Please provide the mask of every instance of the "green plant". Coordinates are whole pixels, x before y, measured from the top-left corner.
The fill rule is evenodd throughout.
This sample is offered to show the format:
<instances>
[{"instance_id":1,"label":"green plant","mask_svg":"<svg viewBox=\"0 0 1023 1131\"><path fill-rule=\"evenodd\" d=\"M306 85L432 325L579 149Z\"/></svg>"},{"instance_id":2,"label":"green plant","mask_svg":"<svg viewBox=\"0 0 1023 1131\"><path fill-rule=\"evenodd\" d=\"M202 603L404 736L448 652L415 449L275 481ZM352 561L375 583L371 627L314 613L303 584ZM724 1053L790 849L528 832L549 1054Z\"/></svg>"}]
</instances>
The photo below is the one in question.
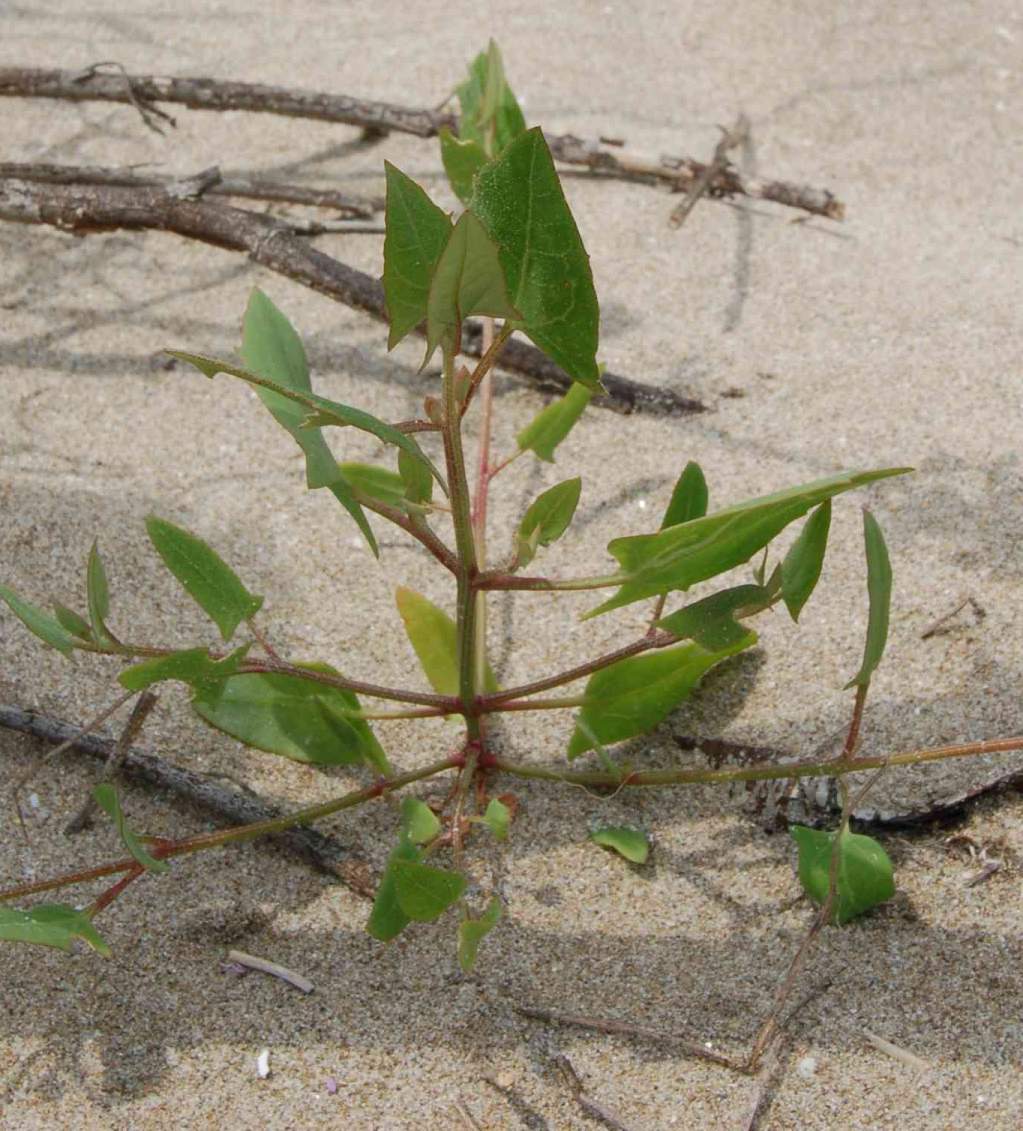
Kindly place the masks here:
<instances>
[{"instance_id":1,"label":"green plant","mask_svg":"<svg viewBox=\"0 0 1023 1131\"><path fill-rule=\"evenodd\" d=\"M302 344L286 317L257 289L244 317L241 364L172 351L209 378L222 372L247 382L304 453L308 488L328 488L378 554L370 514L421 543L452 578L454 616L408 588L397 590L397 609L431 690L387 687L351 679L330 664L289 662L270 649L255 620L263 603L208 544L172 523L153 516L146 527L157 554L230 644L243 624L250 637L230 650L170 649L122 638L112 629L106 574L95 544L87 566L87 616L58 605L52 615L0 585L0 596L33 633L68 657L77 650L122 658L121 684L134 692L171 679L190 687L194 710L207 722L251 747L313 764L364 764L372 780L360 790L273 820L175 841L139 837L129 828L112 784L99 785L95 798L116 824L128 859L0 893L6 900L104 876L120 877L84 911L61 903L0 912L0 938L70 948L76 937L107 954L93 920L136 880L176 857L305 824L444 773L456 777L448 801L438 812L406 796L393 849L378 887L367 929L381 941L459 905L458 961L470 970L483 937L499 923L502 902L491 893L481 909L469 909L462 860L471 836L507 839L513 810L487 790L498 774L613 789L846 774L976 753L963 746L877 758L857 757L856 736L870 680L885 647L891 586L887 552L877 521L865 513L870 621L847 748L833 759L726 769L642 769L620 765L608 746L650 732L693 692L705 672L757 642L748 621L781 603L796 620L821 576L834 496L906 471L899 468L844 473L710 512L707 484L697 463L684 466L657 531L615 538L607 547L616 564L610 572L565 578L525 571L546 547L570 531L582 484L572 477L539 495L522 516L509 560L492 562L487 537L487 503L493 482L510 460L528 454L549 462L600 387L597 301L587 256L541 130L527 129L493 43L460 87L461 133L440 135L444 166L465 210L455 221L401 170L387 164L387 224L383 263L392 346L422 326L426 341L424 368L439 348L443 372L439 394L427 396L422 418L391 423L314 393ZM655 603L650 631L616 651L514 688L500 688L487 661L487 596L507 590L611 592L585 615L590 618L641 600ZM796 829L802 885L835 921L844 922L892 895L891 867L878 844L849 832L847 815L837 835ZM524 333L575 380L571 389L518 434L516 452L503 462L491 459L492 371L512 333ZM499 712L575 709L568 760L593 751L599 765L585 769L514 763L488 745L488 721ZM464 736L452 756L399 773L371 729L375 720L460 717ZM369 432L392 453L391 467L338 461L328 442L329 429ZM480 362L470 371L458 364L463 323L473 314L500 321ZM752 578L667 610L666 601L762 555ZM607 826L593 831L592 839L641 864L650 847L640 831ZM463 444L463 421L475 409L481 414L481 456L473 490ZM806 523L784 557L769 568L770 545L781 532L806 515ZM543 694L586 679L583 691L545 699ZM368 699L397 706L367 709Z\"/></svg>"}]
</instances>

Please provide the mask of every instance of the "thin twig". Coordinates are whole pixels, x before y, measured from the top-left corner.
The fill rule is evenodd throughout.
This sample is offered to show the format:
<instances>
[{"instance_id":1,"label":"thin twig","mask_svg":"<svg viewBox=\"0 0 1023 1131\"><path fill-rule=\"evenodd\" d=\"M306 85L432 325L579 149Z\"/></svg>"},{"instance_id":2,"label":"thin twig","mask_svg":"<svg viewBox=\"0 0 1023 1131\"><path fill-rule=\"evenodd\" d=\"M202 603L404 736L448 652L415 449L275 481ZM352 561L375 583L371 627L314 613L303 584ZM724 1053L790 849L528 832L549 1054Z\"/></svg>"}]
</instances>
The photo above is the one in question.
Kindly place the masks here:
<instances>
[{"instance_id":1,"label":"thin twig","mask_svg":"<svg viewBox=\"0 0 1023 1131\"><path fill-rule=\"evenodd\" d=\"M711 161L693 181L687 190L685 199L676 206L669 218L669 225L676 229L681 227L697 203L708 191L714 181L727 171L729 165L728 156L730 150L741 144L749 134L750 123L745 114L740 113L731 129L722 131L722 135L716 147Z\"/></svg>"},{"instance_id":2,"label":"thin twig","mask_svg":"<svg viewBox=\"0 0 1023 1131\"><path fill-rule=\"evenodd\" d=\"M862 1034L871 1045L880 1051L910 1068L918 1072L924 1072L930 1069L929 1063L908 1050L897 1045L864 1028Z\"/></svg>"},{"instance_id":3,"label":"thin twig","mask_svg":"<svg viewBox=\"0 0 1023 1131\"><path fill-rule=\"evenodd\" d=\"M387 317L382 284L376 279L329 256L289 230L280 219L203 199L182 199L165 189L98 185L56 185L0 177L0 220L47 225L78 234L116 230L161 230L231 250L247 253L251 260L382 321ZM650 386L605 371L601 380L608 394L592 401L620 412L648 412L661 415L685 415L704 411L704 406L669 389ZM538 389L565 392L573 383L569 376L535 347L513 339L505 344L500 357L500 368L527 376ZM462 353L476 357L482 356L480 323L468 322L463 330Z\"/></svg>"},{"instance_id":4,"label":"thin twig","mask_svg":"<svg viewBox=\"0 0 1023 1131\"><path fill-rule=\"evenodd\" d=\"M585 1092L582 1081L567 1055L559 1054L553 1059L565 1079L577 1103L587 1115L602 1122L614 1131L633 1131L616 1112L599 1103Z\"/></svg>"},{"instance_id":5,"label":"thin twig","mask_svg":"<svg viewBox=\"0 0 1023 1131\"><path fill-rule=\"evenodd\" d=\"M302 975L279 964L241 951L231 949L228 954L227 961L250 970L258 971L277 978L291 985L305 994L313 992L314 984Z\"/></svg>"}]
</instances>

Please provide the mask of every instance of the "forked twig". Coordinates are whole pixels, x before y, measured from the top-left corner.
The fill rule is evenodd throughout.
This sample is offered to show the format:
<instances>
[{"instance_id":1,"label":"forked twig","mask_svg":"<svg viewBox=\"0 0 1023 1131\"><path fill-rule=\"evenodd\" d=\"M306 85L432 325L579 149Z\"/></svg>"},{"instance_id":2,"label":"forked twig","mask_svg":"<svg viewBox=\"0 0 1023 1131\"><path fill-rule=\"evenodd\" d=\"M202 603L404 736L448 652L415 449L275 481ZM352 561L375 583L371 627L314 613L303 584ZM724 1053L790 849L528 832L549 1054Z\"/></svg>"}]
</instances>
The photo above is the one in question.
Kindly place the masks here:
<instances>
[{"instance_id":1,"label":"forked twig","mask_svg":"<svg viewBox=\"0 0 1023 1131\"><path fill-rule=\"evenodd\" d=\"M750 122L746 115L741 113L730 130L722 130L722 136L717 144L711 161L694 180L687 190L685 199L676 206L669 218L669 225L674 228L681 227L701 197L707 193L715 179L721 176L728 168L728 154L730 150L741 144L749 134Z\"/></svg>"}]
</instances>

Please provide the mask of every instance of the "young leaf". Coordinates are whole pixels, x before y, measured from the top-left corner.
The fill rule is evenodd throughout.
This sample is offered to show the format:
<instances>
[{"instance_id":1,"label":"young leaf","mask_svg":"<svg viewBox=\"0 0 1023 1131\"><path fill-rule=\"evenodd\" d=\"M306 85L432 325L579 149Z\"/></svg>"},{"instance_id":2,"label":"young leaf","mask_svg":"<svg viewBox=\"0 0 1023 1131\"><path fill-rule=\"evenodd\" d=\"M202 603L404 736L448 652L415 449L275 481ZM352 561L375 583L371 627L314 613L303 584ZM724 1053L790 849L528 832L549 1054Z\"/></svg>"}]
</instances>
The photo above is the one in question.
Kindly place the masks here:
<instances>
[{"instance_id":1,"label":"young leaf","mask_svg":"<svg viewBox=\"0 0 1023 1131\"><path fill-rule=\"evenodd\" d=\"M755 632L748 632L742 639L723 649L712 651L688 643L624 659L592 675L587 684L580 714L582 725L577 725L566 755L571 759L594 747L595 739L604 744L618 742L650 731L668 716L694 689L704 674L722 660L751 646L757 640Z\"/></svg>"},{"instance_id":2,"label":"young leaf","mask_svg":"<svg viewBox=\"0 0 1023 1131\"><path fill-rule=\"evenodd\" d=\"M462 140L454 136L447 127L442 127L439 132L442 162L451 187L463 204L468 204L472 194L474 178L479 169L488 162L488 158L482 146L475 140Z\"/></svg>"},{"instance_id":3,"label":"young leaf","mask_svg":"<svg viewBox=\"0 0 1023 1131\"><path fill-rule=\"evenodd\" d=\"M413 844L424 844L434 839L441 832L441 823L431 808L419 799L412 797L405 797L402 802L401 817L402 835L406 836Z\"/></svg>"},{"instance_id":4,"label":"young leaf","mask_svg":"<svg viewBox=\"0 0 1023 1131\"><path fill-rule=\"evenodd\" d=\"M95 540L89 552L87 567L87 586L88 608L92 631L95 638L100 644L109 644L112 638L106 625L106 619L109 614L109 590L105 568L98 550L98 545Z\"/></svg>"},{"instance_id":5,"label":"young leaf","mask_svg":"<svg viewBox=\"0 0 1023 1131\"><path fill-rule=\"evenodd\" d=\"M596 391L599 387L599 372L596 360L599 325L599 310L588 257L566 200L542 131L535 127L519 136L494 161L479 170L470 207L497 244L512 305L522 314L522 328L534 343L573 378Z\"/></svg>"},{"instance_id":6,"label":"young leaf","mask_svg":"<svg viewBox=\"0 0 1023 1131\"><path fill-rule=\"evenodd\" d=\"M578 382L573 382L567 393L540 412L529 425L517 435L517 445L522 450L532 450L540 459L553 463L555 449L567 436L589 403L593 394L591 389Z\"/></svg>"},{"instance_id":7,"label":"young leaf","mask_svg":"<svg viewBox=\"0 0 1023 1131\"><path fill-rule=\"evenodd\" d=\"M403 837L389 856L388 863L377 890L372 910L367 923L367 931L373 937L381 941L390 941L403 931L411 920L401 909L398 903L395 866L399 861L414 862L420 860L421 852L410 841Z\"/></svg>"},{"instance_id":8,"label":"young leaf","mask_svg":"<svg viewBox=\"0 0 1023 1131\"><path fill-rule=\"evenodd\" d=\"M407 501L405 484L401 476L385 468L354 462L341 462L338 466L350 486L359 493L387 506L404 510Z\"/></svg>"},{"instance_id":9,"label":"young leaf","mask_svg":"<svg viewBox=\"0 0 1023 1131\"><path fill-rule=\"evenodd\" d=\"M804 891L818 905L823 904L829 893L832 857L836 850L839 855L836 874L836 903L832 913L832 922L843 924L892 897L895 892L892 863L880 844L873 838L843 830L836 839L835 833L794 825L788 830L799 849L799 879Z\"/></svg>"},{"instance_id":10,"label":"young leaf","mask_svg":"<svg viewBox=\"0 0 1023 1131\"><path fill-rule=\"evenodd\" d=\"M661 529L704 517L707 513L709 494L705 478L701 468L691 460L686 465L675 485L661 525Z\"/></svg>"},{"instance_id":11,"label":"young leaf","mask_svg":"<svg viewBox=\"0 0 1023 1131\"><path fill-rule=\"evenodd\" d=\"M470 212L464 212L453 228L437 263L431 280L427 304L427 346L423 369L439 344L447 357L458 352L463 319L477 313L517 321L519 314L510 302L497 247L477 218Z\"/></svg>"},{"instance_id":12,"label":"young leaf","mask_svg":"<svg viewBox=\"0 0 1023 1131\"><path fill-rule=\"evenodd\" d=\"M350 764L364 759L376 766L387 766L383 751L366 722L357 716L359 704L353 692L287 674L263 673L245 673L199 688L192 702L194 709L205 721L250 746L299 761L321 765ZM305 665L315 670L332 673L328 665Z\"/></svg>"},{"instance_id":13,"label":"young leaf","mask_svg":"<svg viewBox=\"0 0 1023 1131\"><path fill-rule=\"evenodd\" d=\"M412 503L417 504L429 503L432 498L433 484L434 480L428 469L423 466L422 462L413 458L403 450L398 451L398 472L403 484L405 497Z\"/></svg>"},{"instance_id":14,"label":"young leaf","mask_svg":"<svg viewBox=\"0 0 1023 1131\"><path fill-rule=\"evenodd\" d=\"M738 614L748 615L770 605L770 596L765 588L755 585L744 585L722 591L692 603L658 621L656 626L682 639L692 639L703 648L712 651L738 645L750 631L736 620Z\"/></svg>"},{"instance_id":15,"label":"young leaf","mask_svg":"<svg viewBox=\"0 0 1023 1131\"><path fill-rule=\"evenodd\" d=\"M802 530L784 558L781 567L782 597L793 621L797 621L801 611L816 586L821 574L829 533L832 505L830 499L820 505L807 520Z\"/></svg>"},{"instance_id":16,"label":"young leaf","mask_svg":"<svg viewBox=\"0 0 1023 1131\"><path fill-rule=\"evenodd\" d=\"M92 631L88 621L75 611L57 603L54 607L54 614L56 619L62 627L74 636L87 642L92 642Z\"/></svg>"},{"instance_id":17,"label":"young leaf","mask_svg":"<svg viewBox=\"0 0 1023 1131\"><path fill-rule=\"evenodd\" d=\"M154 858L146 849L134 832L129 827L120 804L116 788L111 783L102 783L93 789L93 796L96 802L113 821L124 846L132 857L148 871L163 873L170 871L170 866L166 861Z\"/></svg>"},{"instance_id":18,"label":"young leaf","mask_svg":"<svg viewBox=\"0 0 1023 1131\"><path fill-rule=\"evenodd\" d=\"M460 687L456 623L451 617L426 598L411 589L400 587L396 590L396 602L410 642L431 685L436 692L443 695L458 695ZM497 691L497 681L487 665L483 691L490 692Z\"/></svg>"},{"instance_id":19,"label":"young leaf","mask_svg":"<svg viewBox=\"0 0 1023 1131\"><path fill-rule=\"evenodd\" d=\"M857 674L845 687L867 686L884 653L888 634L892 579L892 571L885 541L880 527L870 511L864 509L864 536L868 573L868 590L869 602L868 625L863 661Z\"/></svg>"},{"instance_id":20,"label":"young leaf","mask_svg":"<svg viewBox=\"0 0 1023 1131\"><path fill-rule=\"evenodd\" d=\"M528 508L518 528L519 564L524 565L531 561L537 545L547 546L560 537L568 527L574 515L581 493L581 479L577 477L558 484L542 493Z\"/></svg>"},{"instance_id":21,"label":"young leaf","mask_svg":"<svg viewBox=\"0 0 1023 1131\"><path fill-rule=\"evenodd\" d=\"M70 659L77 643L70 633L59 621L52 618L41 609L20 597L6 585L0 585L0 599L4 600L16 617L37 637Z\"/></svg>"},{"instance_id":22,"label":"young leaf","mask_svg":"<svg viewBox=\"0 0 1023 1131\"><path fill-rule=\"evenodd\" d=\"M649 835L638 829L626 826L601 825L591 831L589 835L591 841L603 847L613 850L630 862L641 865L647 861L650 849Z\"/></svg>"},{"instance_id":23,"label":"young leaf","mask_svg":"<svg viewBox=\"0 0 1023 1131\"><path fill-rule=\"evenodd\" d=\"M118 676L119 681L127 690L141 691L160 681L179 681L199 690L224 680L236 673L250 645L245 645L220 661L213 660L205 648L183 650L146 660L125 669Z\"/></svg>"},{"instance_id":24,"label":"young leaf","mask_svg":"<svg viewBox=\"0 0 1023 1131\"><path fill-rule=\"evenodd\" d=\"M502 913L502 906L499 898L494 896L479 919L473 919L466 916L459 925L458 960L463 973L470 974L474 968L482 939L497 925Z\"/></svg>"},{"instance_id":25,"label":"young leaf","mask_svg":"<svg viewBox=\"0 0 1023 1131\"><path fill-rule=\"evenodd\" d=\"M412 860L398 859L393 864L398 906L405 915L414 921L426 922L437 918L463 895L467 884L465 876L459 873L437 868Z\"/></svg>"},{"instance_id":26,"label":"young leaf","mask_svg":"<svg viewBox=\"0 0 1023 1131\"><path fill-rule=\"evenodd\" d=\"M686 588L748 561L790 523L833 496L912 469L904 468L842 474L745 502L692 521L666 528L655 534L620 538L609 543L608 550L620 562L623 584L616 595L585 615L591 617L663 592Z\"/></svg>"},{"instance_id":27,"label":"young leaf","mask_svg":"<svg viewBox=\"0 0 1023 1131\"><path fill-rule=\"evenodd\" d=\"M388 344L389 351L425 320L431 276L452 228L452 222L448 214L432 202L421 187L390 163L385 161L386 185L386 224L383 283L390 330Z\"/></svg>"},{"instance_id":28,"label":"young leaf","mask_svg":"<svg viewBox=\"0 0 1023 1131\"><path fill-rule=\"evenodd\" d=\"M216 624L224 640L229 641L241 622L254 616L263 605L263 597L251 594L235 573L208 544L179 526L155 516L146 518L147 533L162 560L192 598Z\"/></svg>"},{"instance_id":29,"label":"young leaf","mask_svg":"<svg viewBox=\"0 0 1023 1131\"><path fill-rule=\"evenodd\" d=\"M503 841L507 839L511 816L509 808L497 798L492 798L488 804L483 816L483 820L497 841Z\"/></svg>"},{"instance_id":30,"label":"young leaf","mask_svg":"<svg viewBox=\"0 0 1023 1131\"><path fill-rule=\"evenodd\" d=\"M480 53L470 66L468 79L457 88L460 106L459 136L464 140L472 140L478 143L488 157L493 157L525 130L525 120L517 101L506 79L501 54L495 41L491 39L486 53Z\"/></svg>"},{"instance_id":31,"label":"young leaf","mask_svg":"<svg viewBox=\"0 0 1023 1131\"><path fill-rule=\"evenodd\" d=\"M110 948L97 931L85 913L65 904L41 904L27 911L22 911L0 906L0 940L42 945L70 951L75 938L80 938L105 959L111 956Z\"/></svg>"}]
</instances>

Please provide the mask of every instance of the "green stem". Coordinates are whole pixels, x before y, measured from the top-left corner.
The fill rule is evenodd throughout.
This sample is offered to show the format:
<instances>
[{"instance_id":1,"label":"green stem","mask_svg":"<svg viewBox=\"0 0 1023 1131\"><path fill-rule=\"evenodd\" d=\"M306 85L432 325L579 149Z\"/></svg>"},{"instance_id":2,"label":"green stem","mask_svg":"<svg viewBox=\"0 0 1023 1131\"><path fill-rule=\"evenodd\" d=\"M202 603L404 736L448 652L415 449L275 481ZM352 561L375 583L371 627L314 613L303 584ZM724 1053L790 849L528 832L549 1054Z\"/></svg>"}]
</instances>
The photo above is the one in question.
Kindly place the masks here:
<instances>
[{"instance_id":1,"label":"green stem","mask_svg":"<svg viewBox=\"0 0 1023 1131\"><path fill-rule=\"evenodd\" d=\"M492 570L481 573L475 580L476 588L482 590L492 589L499 590L524 590L550 592L579 591L621 586L629 578L623 574L602 575L572 579L563 579L536 577L522 577L499 570Z\"/></svg>"}]
</instances>

